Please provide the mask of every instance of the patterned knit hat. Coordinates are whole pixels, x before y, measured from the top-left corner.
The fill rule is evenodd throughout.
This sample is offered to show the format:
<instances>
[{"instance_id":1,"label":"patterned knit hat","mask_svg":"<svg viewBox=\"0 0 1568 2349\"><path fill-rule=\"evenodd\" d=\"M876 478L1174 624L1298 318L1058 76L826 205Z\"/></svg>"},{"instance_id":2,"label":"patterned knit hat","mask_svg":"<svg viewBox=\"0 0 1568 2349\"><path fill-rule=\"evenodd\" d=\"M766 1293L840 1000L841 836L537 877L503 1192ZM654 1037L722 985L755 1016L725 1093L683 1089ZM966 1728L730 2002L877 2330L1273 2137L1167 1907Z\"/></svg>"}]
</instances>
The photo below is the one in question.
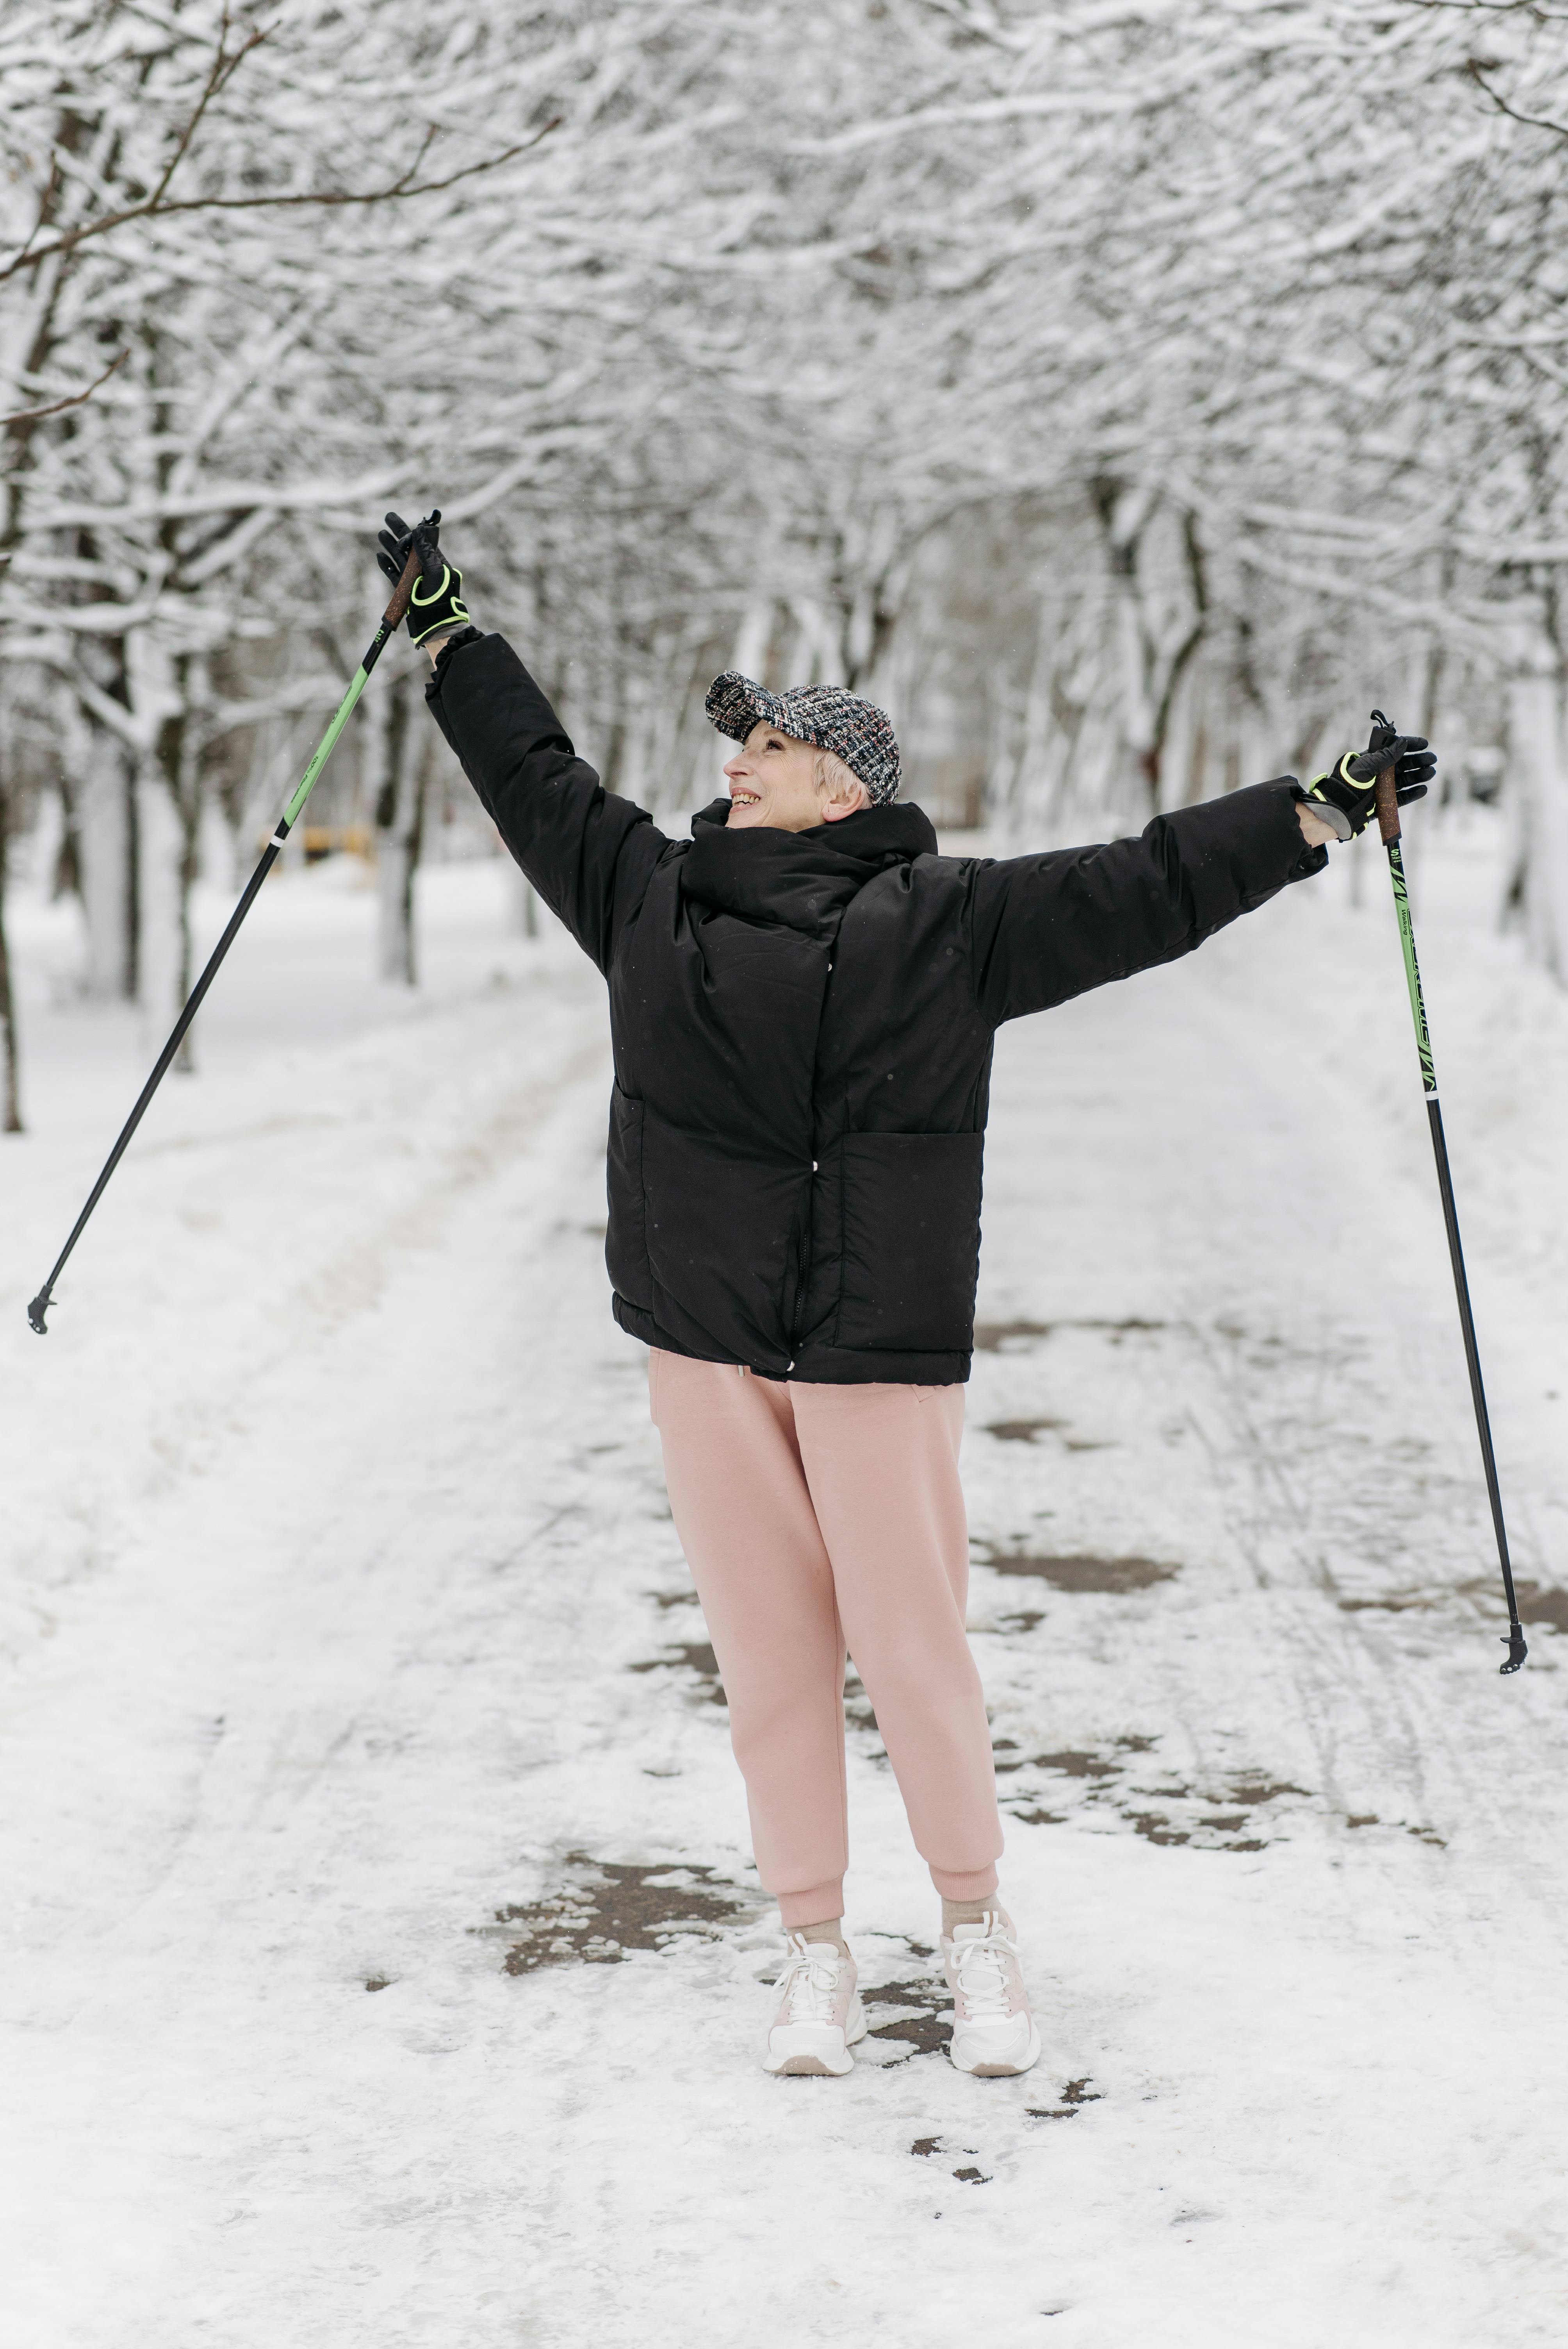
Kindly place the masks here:
<instances>
[{"instance_id":1,"label":"patterned knit hat","mask_svg":"<svg viewBox=\"0 0 1568 2349\"><path fill-rule=\"evenodd\" d=\"M758 722L769 724L792 737L835 754L864 785L872 804L885 804L895 798L900 780L900 752L890 719L880 708L841 688L820 685L794 688L777 695L738 672L729 671L717 678L707 695L706 710L710 722L722 733L742 742Z\"/></svg>"}]
</instances>

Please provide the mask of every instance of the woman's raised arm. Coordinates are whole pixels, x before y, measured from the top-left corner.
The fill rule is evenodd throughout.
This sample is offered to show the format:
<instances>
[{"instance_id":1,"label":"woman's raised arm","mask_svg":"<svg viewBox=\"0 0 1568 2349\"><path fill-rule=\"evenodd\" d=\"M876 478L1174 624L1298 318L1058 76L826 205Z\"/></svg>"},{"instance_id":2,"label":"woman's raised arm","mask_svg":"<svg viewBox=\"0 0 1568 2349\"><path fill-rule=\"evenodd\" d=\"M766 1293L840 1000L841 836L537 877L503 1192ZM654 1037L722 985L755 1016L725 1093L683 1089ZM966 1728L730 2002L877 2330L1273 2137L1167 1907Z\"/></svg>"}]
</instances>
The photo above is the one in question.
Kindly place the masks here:
<instances>
[{"instance_id":1,"label":"woman's raised arm","mask_svg":"<svg viewBox=\"0 0 1568 2349\"><path fill-rule=\"evenodd\" d=\"M595 772L579 759L546 697L505 639L476 629L462 597L462 574L439 547L439 510L411 526L391 512L378 539L377 562L388 577L400 578L411 550L421 562L407 616L410 634L429 654L435 670L426 693L437 722L511 853L541 895L606 974L620 926L640 903L649 877L669 845L643 809L604 792Z\"/></svg>"},{"instance_id":2,"label":"woman's raised arm","mask_svg":"<svg viewBox=\"0 0 1568 2349\"><path fill-rule=\"evenodd\" d=\"M544 900L603 970L607 972L620 926L640 903L650 875L670 845L644 809L603 789L596 772L577 756L549 700L507 641L500 636L470 634L447 644L426 692L432 713L510 851Z\"/></svg>"}]
</instances>

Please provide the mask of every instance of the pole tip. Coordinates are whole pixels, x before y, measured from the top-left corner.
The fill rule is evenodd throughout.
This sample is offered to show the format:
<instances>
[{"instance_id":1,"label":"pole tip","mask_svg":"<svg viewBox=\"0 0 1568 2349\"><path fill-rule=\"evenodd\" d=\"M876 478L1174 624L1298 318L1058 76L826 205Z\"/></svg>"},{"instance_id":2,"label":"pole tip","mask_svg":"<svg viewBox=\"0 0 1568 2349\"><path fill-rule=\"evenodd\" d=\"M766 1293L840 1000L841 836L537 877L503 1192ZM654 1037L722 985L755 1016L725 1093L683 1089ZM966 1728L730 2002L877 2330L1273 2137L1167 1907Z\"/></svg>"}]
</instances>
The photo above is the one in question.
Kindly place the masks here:
<instances>
[{"instance_id":1,"label":"pole tip","mask_svg":"<svg viewBox=\"0 0 1568 2349\"><path fill-rule=\"evenodd\" d=\"M1503 1642L1509 1649L1508 1660L1500 1667L1500 1673L1505 1676L1518 1671L1526 1659L1528 1651L1522 1630L1516 1619L1511 1623L1510 1631Z\"/></svg>"},{"instance_id":2,"label":"pole tip","mask_svg":"<svg viewBox=\"0 0 1568 2349\"><path fill-rule=\"evenodd\" d=\"M46 1312L54 1300L50 1289L46 1287L27 1306L28 1319L33 1330L37 1335L48 1335L46 1319Z\"/></svg>"}]
</instances>

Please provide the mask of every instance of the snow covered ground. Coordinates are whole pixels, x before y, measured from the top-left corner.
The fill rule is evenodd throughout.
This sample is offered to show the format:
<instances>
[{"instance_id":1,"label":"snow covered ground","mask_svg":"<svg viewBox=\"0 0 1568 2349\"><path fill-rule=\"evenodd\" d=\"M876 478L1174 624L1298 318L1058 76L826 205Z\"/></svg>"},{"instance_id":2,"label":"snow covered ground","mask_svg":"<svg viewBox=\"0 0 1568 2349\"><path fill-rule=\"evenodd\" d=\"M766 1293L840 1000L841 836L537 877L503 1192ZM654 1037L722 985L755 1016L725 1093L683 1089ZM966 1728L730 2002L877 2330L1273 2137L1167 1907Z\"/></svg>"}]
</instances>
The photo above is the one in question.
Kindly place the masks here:
<instances>
[{"instance_id":1,"label":"snow covered ground","mask_svg":"<svg viewBox=\"0 0 1568 2349\"><path fill-rule=\"evenodd\" d=\"M1346 861L1189 961L1006 1032L998 1053L966 1470L976 1550L972 1606L1011 1822L1004 1888L1025 1934L1047 2054L1025 2080L966 2081L940 2055L933 1901L871 1724L853 1731L851 1917L875 2027L851 2079L771 2081L757 2066L779 1944L750 1867L721 1704L663 1496L639 1351L611 1325L601 1249L607 1055L599 981L562 936L517 937L500 867L425 876L426 986L402 1000L369 980L372 902L338 866L271 884L204 1022L201 1080L169 1083L73 1265L44 1345L23 1316L151 1055L134 1019L55 1004L73 953L66 914L21 906L30 1134L0 1146L4 2102L0 2178L7 2337L28 2349L483 2349L489 2343L786 2349L805 2342L1104 2349L1512 2349L1568 2330L1568 1003L1489 929L1499 843L1481 812L1449 818L1420 857L1418 930L1519 1574L1532 1588L1530 1665L1503 1682L1489 1531L1387 890L1369 850L1357 910Z\"/></svg>"}]
</instances>

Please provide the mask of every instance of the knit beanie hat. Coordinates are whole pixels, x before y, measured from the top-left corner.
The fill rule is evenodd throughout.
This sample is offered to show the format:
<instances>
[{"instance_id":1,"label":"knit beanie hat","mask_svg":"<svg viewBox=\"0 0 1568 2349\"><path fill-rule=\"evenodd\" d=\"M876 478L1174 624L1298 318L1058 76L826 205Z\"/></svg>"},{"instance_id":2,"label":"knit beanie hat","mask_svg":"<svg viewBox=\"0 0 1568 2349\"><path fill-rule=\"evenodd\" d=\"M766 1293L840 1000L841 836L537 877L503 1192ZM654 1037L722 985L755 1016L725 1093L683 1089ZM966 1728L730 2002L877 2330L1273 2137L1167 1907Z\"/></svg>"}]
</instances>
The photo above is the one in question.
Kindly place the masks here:
<instances>
[{"instance_id":1,"label":"knit beanie hat","mask_svg":"<svg viewBox=\"0 0 1568 2349\"><path fill-rule=\"evenodd\" d=\"M863 784L872 805L882 805L894 800L900 781L900 755L892 723L883 709L841 688L820 685L792 688L777 695L738 672L728 671L714 680L706 698L706 713L717 730L743 743L758 722L770 724L788 735L835 754Z\"/></svg>"}]
</instances>

